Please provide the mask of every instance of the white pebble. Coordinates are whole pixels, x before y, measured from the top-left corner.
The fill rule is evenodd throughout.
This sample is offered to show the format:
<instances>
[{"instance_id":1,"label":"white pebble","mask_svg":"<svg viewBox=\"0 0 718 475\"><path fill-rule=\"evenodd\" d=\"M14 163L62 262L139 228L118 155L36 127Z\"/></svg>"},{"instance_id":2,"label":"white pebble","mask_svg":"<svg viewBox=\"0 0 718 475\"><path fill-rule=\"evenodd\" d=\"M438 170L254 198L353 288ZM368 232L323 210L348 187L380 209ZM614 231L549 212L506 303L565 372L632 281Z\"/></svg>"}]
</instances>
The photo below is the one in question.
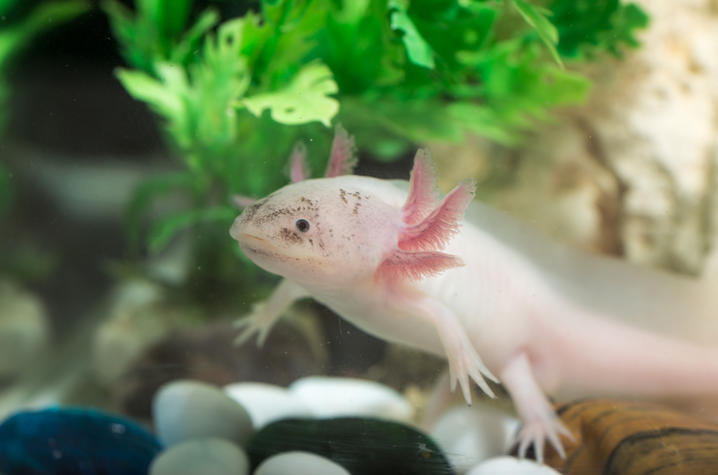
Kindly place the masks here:
<instances>
[{"instance_id":1,"label":"white pebble","mask_svg":"<svg viewBox=\"0 0 718 475\"><path fill-rule=\"evenodd\" d=\"M330 460L312 453L299 451L292 451L275 455L262 462L254 473L254 475L285 475L289 474L296 475L350 475L348 471L341 466Z\"/></svg>"},{"instance_id":2,"label":"white pebble","mask_svg":"<svg viewBox=\"0 0 718 475\"><path fill-rule=\"evenodd\" d=\"M370 416L405 421L411 420L413 413L411 405L404 397L394 390L381 384L370 381L350 378L317 377L302 378L289 385L289 392L305 403L311 410L316 417L359 416Z\"/></svg>"},{"instance_id":3,"label":"white pebble","mask_svg":"<svg viewBox=\"0 0 718 475\"><path fill-rule=\"evenodd\" d=\"M469 468L486 459L506 454L513 440L517 421L513 418L489 407L464 407L449 409L437 422L431 430L430 434L441 448L458 473L465 473Z\"/></svg>"},{"instance_id":4,"label":"white pebble","mask_svg":"<svg viewBox=\"0 0 718 475\"><path fill-rule=\"evenodd\" d=\"M208 438L187 441L171 447L157 456L153 461L149 470L149 475L245 475L249 473L249 463L248 458L242 450L234 444L224 439Z\"/></svg>"},{"instance_id":5,"label":"white pebble","mask_svg":"<svg viewBox=\"0 0 718 475\"><path fill-rule=\"evenodd\" d=\"M502 456L485 461L470 470L466 475L560 475L560 473L550 467L535 462L531 460L522 460L514 457L506 456Z\"/></svg>"},{"instance_id":6,"label":"white pebble","mask_svg":"<svg viewBox=\"0 0 718 475\"><path fill-rule=\"evenodd\" d=\"M153 416L156 433L160 440L167 446L191 439L214 437L222 438L243 445L251 435L253 431L251 419L244 408L218 388L201 382L185 380L168 383L157 392L153 401Z\"/></svg>"},{"instance_id":7,"label":"white pebble","mask_svg":"<svg viewBox=\"0 0 718 475\"><path fill-rule=\"evenodd\" d=\"M225 393L244 407L250 415L255 429L258 429L276 420L289 417L311 417L312 413L309 407L285 388L274 385L262 383L235 383L224 387Z\"/></svg>"}]
</instances>

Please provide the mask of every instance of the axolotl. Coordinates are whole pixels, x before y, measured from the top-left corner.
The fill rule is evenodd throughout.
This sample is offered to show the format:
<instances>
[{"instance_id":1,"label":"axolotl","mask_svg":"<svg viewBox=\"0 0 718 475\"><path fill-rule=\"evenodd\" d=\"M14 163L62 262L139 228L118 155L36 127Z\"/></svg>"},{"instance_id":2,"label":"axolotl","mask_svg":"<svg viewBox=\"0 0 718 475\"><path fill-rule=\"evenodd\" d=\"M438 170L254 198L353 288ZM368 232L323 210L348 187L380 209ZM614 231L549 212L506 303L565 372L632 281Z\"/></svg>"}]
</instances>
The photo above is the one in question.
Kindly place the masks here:
<instances>
[{"instance_id":1,"label":"axolotl","mask_svg":"<svg viewBox=\"0 0 718 475\"><path fill-rule=\"evenodd\" d=\"M711 346L718 342L718 321L705 288L691 280L584 253L555 243L496 210L473 200L474 184L464 181L438 201L435 189L434 167L427 150L417 151L409 182L350 175L355 161L352 138L338 126L325 178L307 179L303 148L294 149L291 169L292 183L244 208L229 232L250 259L265 270L285 277L270 297L241 322L241 341L258 334L260 344L279 317L297 298L312 297L370 334L447 358L452 392L457 383L469 404L471 380L490 396L495 395L486 380L503 383L523 423L517 440L522 457L533 443L540 458L547 439L563 457L562 434L571 437L554 412L546 394L556 396L623 395L672 399L718 395L718 350Z\"/></svg>"}]
</instances>

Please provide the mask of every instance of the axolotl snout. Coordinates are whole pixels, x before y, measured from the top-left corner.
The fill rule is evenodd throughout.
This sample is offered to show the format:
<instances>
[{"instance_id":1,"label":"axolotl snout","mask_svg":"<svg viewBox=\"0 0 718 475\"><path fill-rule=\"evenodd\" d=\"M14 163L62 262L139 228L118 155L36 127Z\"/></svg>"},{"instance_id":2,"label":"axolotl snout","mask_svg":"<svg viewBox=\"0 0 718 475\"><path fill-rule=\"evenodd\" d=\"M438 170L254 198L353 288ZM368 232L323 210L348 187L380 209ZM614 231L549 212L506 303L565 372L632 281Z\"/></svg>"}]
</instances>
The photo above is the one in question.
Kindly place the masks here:
<instances>
[{"instance_id":1,"label":"axolotl snout","mask_svg":"<svg viewBox=\"0 0 718 475\"><path fill-rule=\"evenodd\" d=\"M418 151L409 183L343 174L353 159L351 139L338 127L326 178L304 180L300 154L293 155L293 183L245 208L230 230L247 256L265 270L285 277L270 298L239 324L244 327L242 341L257 333L261 343L282 312L296 299L311 296L367 332L390 341L403 343L447 358L452 389L458 384L469 403L471 380L493 397L488 379L505 385L524 424L519 434L519 452L523 455L531 443L540 457L546 439L563 455L560 434L569 435L555 414L545 394L574 396L616 394L671 398L718 394L718 349L672 337L680 331L682 314L667 315L677 305L665 306L666 292L697 300L704 294L685 280L570 251L534 235L506 216L473 201L473 183L461 183L441 200L436 199L432 164L426 151ZM704 317L693 331L706 341L718 342L718 324ZM652 319L664 333L646 331L637 324ZM653 302L635 302L638 297L651 298ZM634 285L637 293L628 292L626 286ZM639 315L641 306L651 314Z\"/></svg>"}]
</instances>

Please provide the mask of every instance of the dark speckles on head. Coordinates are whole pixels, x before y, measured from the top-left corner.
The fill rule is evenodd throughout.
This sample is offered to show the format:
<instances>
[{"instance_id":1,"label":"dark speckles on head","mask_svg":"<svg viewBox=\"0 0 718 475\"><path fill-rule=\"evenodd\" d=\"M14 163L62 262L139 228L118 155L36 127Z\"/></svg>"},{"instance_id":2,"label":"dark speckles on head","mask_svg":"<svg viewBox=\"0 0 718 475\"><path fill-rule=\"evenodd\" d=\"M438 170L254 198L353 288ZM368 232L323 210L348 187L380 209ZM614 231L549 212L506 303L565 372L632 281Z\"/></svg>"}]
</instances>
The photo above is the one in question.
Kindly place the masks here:
<instances>
[{"instance_id":1,"label":"dark speckles on head","mask_svg":"<svg viewBox=\"0 0 718 475\"><path fill-rule=\"evenodd\" d=\"M244 213L246 217L246 219L251 220L257 212L259 209L261 207L267 202L268 198L264 198L256 202L245 208Z\"/></svg>"},{"instance_id":2,"label":"dark speckles on head","mask_svg":"<svg viewBox=\"0 0 718 475\"><path fill-rule=\"evenodd\" d=\"M255 221L259 225L274 221L277 217L287 215L293 214L293 210L289 208L274 208L268 205L267 206L269 212L263 215L258 217Z\"/></svg>"},{"instance_id":3,"label":"dark speckles on head","mask_svg":"<svg viewBox=\"0 0 718 475\"><path fill-rule=\"evenodd\" d=\"M285 241L293 243L299 243L304 242L302 238L299 234L292 230L285 227L280 230L280 237Z\"/></svg>"},{"instance_id":4,"label":"dark speckles on head","mask_svg":"<svg viewBox=\"0 0 718 475\"><path fill-rule=\"evenodd\" d=\"M310 199L303 196L301 197L300 198L300 202L304 203L304 204L308 205L308 209L317 211L316 210L318 209L316 201Z\"/></svg>"},{"instance_id":5,"label":"dark speckles on head","mask_svg":"<svg viewBox=\"0 0 718 475\"><path fill-rule=\"evenodd\" d=\"M301 213L306 214L308 218L314 217L318 214L319 208L318 204L311 200L304 198L299 198L303 205L279 208L275 205L268 201L271 196L253 205L246 210L248 220L253 220L257 225L261 225L275 221L278 218L285 216L293 216ZM263 213L258 214L258 210L261 205Z\"/></svg>"},{"instance_id":6,"label":"dark speckles on head","mask_svg":"<svg viewBox=\"0 0 718 475\"><path fill-rule=\"evenodd\" d=\"M352 208L352 214L357 215L363 199L367 199L370 197L362 195L359 191L349 192L343 189L339 189L339 196L343 203L346 205L350 204L349 199L353 198L354 202Z\"/></svg>"}]
</instances>

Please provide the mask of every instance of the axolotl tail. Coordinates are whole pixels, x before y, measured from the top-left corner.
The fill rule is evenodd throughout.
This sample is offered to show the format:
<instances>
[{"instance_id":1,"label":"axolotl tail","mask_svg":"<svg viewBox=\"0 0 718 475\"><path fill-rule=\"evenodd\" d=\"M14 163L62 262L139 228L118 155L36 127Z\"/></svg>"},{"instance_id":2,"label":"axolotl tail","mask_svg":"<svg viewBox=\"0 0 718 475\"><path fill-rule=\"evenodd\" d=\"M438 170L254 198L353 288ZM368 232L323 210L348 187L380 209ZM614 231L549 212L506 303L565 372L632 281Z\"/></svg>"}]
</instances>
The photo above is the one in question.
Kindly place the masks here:
<instances>
[{"instance_id":1,"label":"axolotl tail","mask_svg":"<svg viewBox=\"0 0 718 475\"><path fill-rule=\"evenodd\" d=\"M715 400L715 408L718 409L718 345L704 345L647 331L609 319L594 317L575 319L567 314L560 317L561 330L548 333L546 347L552 350L537 358L537 374L541 375L542 365L553 373L547 377L562 384L555 389L558 395L566 397L580 397L600 395L647 398L666 401L682 401L700 412L706 412L707 407L702 404L698 407L698 401Z\"/></svg>"}]
</instances>

